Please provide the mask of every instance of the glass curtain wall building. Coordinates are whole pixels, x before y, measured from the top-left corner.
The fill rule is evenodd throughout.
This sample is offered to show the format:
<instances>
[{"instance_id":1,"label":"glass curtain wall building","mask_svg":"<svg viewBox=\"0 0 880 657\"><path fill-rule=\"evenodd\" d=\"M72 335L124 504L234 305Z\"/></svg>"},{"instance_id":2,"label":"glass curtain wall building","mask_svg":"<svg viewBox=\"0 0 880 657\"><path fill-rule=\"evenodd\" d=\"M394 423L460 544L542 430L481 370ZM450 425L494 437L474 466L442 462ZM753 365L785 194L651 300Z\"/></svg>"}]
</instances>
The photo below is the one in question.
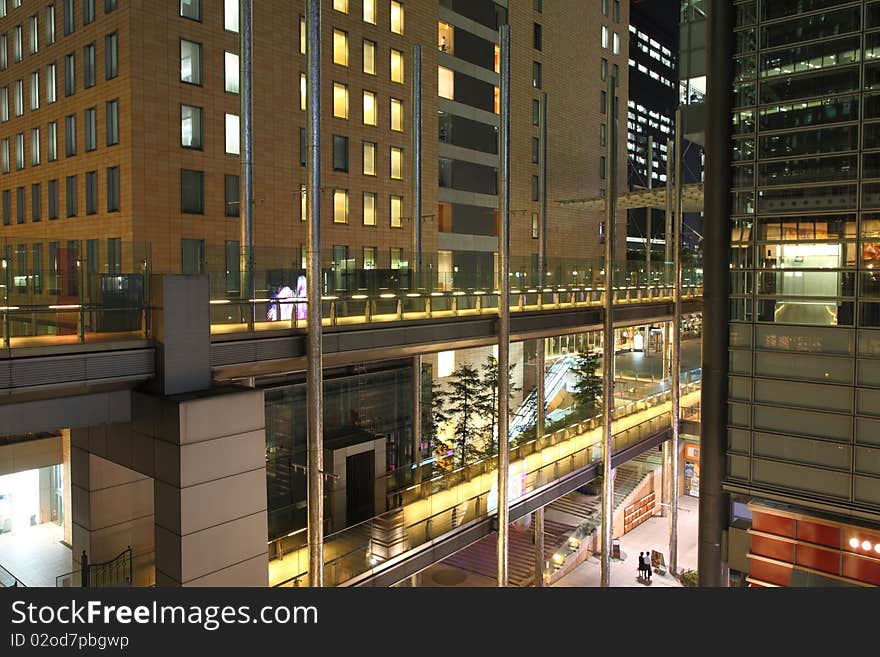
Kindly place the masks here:
<instances>
[{"instance_id":1,"label":"glass curtain wall building","mask_svg":"<svg viewBox=\"0 0 880 657\"><path fill-rule=\"evenodd\" d=\"M880 583L880 562L864 553L859 535L880 521L880 172L880 2L828 0L752 0L734 3L732 194L730 229L730 336L726 490L751 496L751 584L805 584L791 573L810 573L819 580ZM796 507L815 515L810 525L826 529L798 536ZM827 551L820 557L805 556L818 545Z\"/></svg>"}]
</instances>

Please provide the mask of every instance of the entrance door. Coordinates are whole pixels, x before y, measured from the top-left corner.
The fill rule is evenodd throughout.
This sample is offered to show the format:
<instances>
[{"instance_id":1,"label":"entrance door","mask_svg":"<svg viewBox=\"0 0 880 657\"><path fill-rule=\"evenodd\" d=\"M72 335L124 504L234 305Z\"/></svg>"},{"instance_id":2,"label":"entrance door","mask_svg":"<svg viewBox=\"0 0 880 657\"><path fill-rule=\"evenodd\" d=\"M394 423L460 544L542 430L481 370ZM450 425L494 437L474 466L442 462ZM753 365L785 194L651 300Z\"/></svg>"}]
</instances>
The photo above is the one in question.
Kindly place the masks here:
<instances>
[{"instance_id":1,"label":"entrance door","mask_svg":"<svg viewBox=\"0 0 880 657\"><path fill-rule=\"evenodd\" d=\"M374 497L375 475L374 452L371 450L347 457L346 462L346 524L349 526L371 518L375 515L374 510Z\"/></svg>"}]
</instances>

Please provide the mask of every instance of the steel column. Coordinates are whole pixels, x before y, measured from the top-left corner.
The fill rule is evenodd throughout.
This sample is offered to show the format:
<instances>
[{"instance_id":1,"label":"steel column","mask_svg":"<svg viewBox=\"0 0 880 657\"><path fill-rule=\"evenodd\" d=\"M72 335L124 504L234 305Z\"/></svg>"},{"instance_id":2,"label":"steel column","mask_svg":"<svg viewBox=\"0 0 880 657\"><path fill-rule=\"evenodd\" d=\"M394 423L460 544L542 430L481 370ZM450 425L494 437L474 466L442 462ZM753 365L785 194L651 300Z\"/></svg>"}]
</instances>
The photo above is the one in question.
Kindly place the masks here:
<instances>
[{"instance_id":1,"label":"steel column","mask_svg":"<svg viewBox=\"0 0 880 657\"><path fill-rule=\"evenodd\" d=\"M508 584L509 510L508 484L509 472L508 408L509 404L509 278L508 274L510 241L509 229L510 219L510 26L505 24L500 27L500 160L502 185L500 199L501 218L499 235L498 364L498 504L497 585L505 588Z\"/></svg>"},{"instance_id":2,"label":"steel column","mask_svg":"<svg viewBox=\"0 0 880 657\"><path fill-rule=\"evenodd\" d=\"M421 454L422 418L422 387L421 383L422 375L421 356L417 355L412 358L412 376L413 380L412 389L412 413L413 421L412 438L413 462L416 482L421 482Z\"/></svg>"},{"instance_id":3,"label":"steel column","mask_svg":"<svg viewBox=\"0 0 880 657\"><path fill-rule=\"evenodd\" d=\"M414 290L421 286L422 270L422 176L422 140L421 129L422 111L421 82L422 78L421 63L421 45L415 43L412 47L412 73L411 102L412 108L411 119L412 185L412 212L413 216L412 229L412 252L411 265L414 273L411 285Z\"/></svg>"},{"instance_id":4,"label":"steel column","mask_svg":"<svg viewBox=\"0 0 880 657\"><path fill-rule=\"evenodd\" d=\"M605 274L603 347L603 481L601 516L601 587L611 587L611 549L613 520L612 437L612 419L614 403L614 379L613 281L617 174L616 160L617 156L617 121L614 113L615 105L616 78L612 75L607 75L606 113L608 118L608 130L606 166L607 191L606 195L605 252L604 266Z\"/></svg>"},{"instance_id":5,"label":"steel column","mask_svg":"<svg viewBox=\"0 0 880 657\"><path fill-rule=\"evenodd\" d=\"M241 115L240 132L242 152L241 158L242 187L239 208L241 218L240 231L240 286L242 300L247 300L247 323L252 329L256 318L256 305L252 300L255 295L253 223L254 200L252 159L253 155L252 85L253 55L252 0L241 0L239 5L240 79L240 111Z\"/></svg>"},{"instance_id":6,"label":"steel column","mask_svg":"<svg viewBox=\"0 0 880 657\"><path fill-rule=\"evenodd\" d=\"M652 222L652 207L645 208L647 213L646 238L646 287L650 289L651 276ZM653 143L653 135L648 135L647 154L647 189L653 189L653 154L654 150Z\"/></svg>"},{"instance_id":7,"label":"steel column","mask_svg":"<svg viewBox=\"0 0 880 657\"><path fill-rule=\"evenodd\" d=\"M704 250L704 296L701 404L701 465L699 533L698 542L698 574L700 586L724 586L725 556L722 551L722 539L728 523L728 496L722 489L726 466L725 456L727 411L728 323L730 180L730 141L733 35L734 16L732 4L726 0L713 0L709 3L708 22L708 72L706 140Z\"/></svg>"},{"instance_id":8,"label":"steel column","mask_svg":"<svg viewBox=\"0 0 880 657\"><path fill-rule=\"evenodd\" d=\"M308 451L308 515L309 580L312 587L323 587L324 488L323 483L323 400L321 300L320 278L321 180L320 115L321 107L320 61L321 45L321 0L307 0L306 14L307 34L307 70L308 100L307 128L309 144L308 194L309 208L307 263L307 399Z\"/></svg>"},{"instance_id":9,"label":"steel column","mask_svg":"<svg viewBox=\"0 0 880 657\"><path fill-rule=\"evenodd\" d=\"M544 506L535 510L534 514L535 570L535 587L540 588L544 587Z\"/></svg>"},{"instance_id":10,"label":"steel column","mask_svg":"<svg viewBox=\"0 0 880 657\"><path fill-rule=\"evenodd\" d=\"M678 477L679 455L680 412L681 334L682 315L681 310L681 264L683 192L682 166L683 146L683 126L681 108L676 109L675 126L675 178L674 183L675 201L674 216L675 217L673 255L674 264L673 276L672 373L671 377L672 407L671 468L670 524L669 529L669 570L673 575L677 574L678 520Z\"/></svg>"}]
</instances>

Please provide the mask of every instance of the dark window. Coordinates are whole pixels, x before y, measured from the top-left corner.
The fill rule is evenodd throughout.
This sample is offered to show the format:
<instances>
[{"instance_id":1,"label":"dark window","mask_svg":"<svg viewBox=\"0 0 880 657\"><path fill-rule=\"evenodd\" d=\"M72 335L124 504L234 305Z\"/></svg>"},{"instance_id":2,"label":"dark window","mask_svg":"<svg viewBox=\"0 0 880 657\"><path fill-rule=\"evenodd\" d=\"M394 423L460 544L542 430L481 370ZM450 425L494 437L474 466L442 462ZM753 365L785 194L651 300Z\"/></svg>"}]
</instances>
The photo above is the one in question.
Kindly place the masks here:
<instances>
[{"instance_id":1,"label":"dark window","mask_svg":"<svg viewBox=\"0 0 880 657\"><path fill-rule=\"evenodd\" d=\"M532 104L532 122L534 126L538 126L540 122L540 102L533 99Z\"/></svg>"},{"instance_id":2,"label":"dark window","mask_svg":"<svg viewBox=\"0 0 880 657\"><path fill-rule=\"evenodd\" d=\"M205 244L204 240L185 238L181 240L182 274L201 274L205 272Z\"/></svg>"},{"instance_id":3,"label":"dark window","mask_svg":"<svg viewBox=\"0 0 880 657\"><path fill-rule=\"evenodd\" d=\"M94 44L89 44L84 47L84 60L83 64L84 76L84 88L89 88L95 85L95 48Z\"/></svg>"},{"instance_id":4,"label":"dark window","mask_svg":"<svg viewBox=\"0 0 880 657\"><path fill-rule=\"evenodd\" d=\"M83 12L83 24L86 25L92 23L95 19L95 0L82 0Z\"/></svg>"},{"instance_id":5,"label":"dark window","mask_svg":"<svg viewBox=\"0 0 880 657\"><path fill-rule=\"evenodd\" d=\"M348 147L349 141L348 137L335 135L333 137L333 166L334 170L347 172L349 168L348 161Z\"/></svg>"},{"instance_id":6,"label":"dark window","mask_svg":"<svg viewBox=\"0 0 880 657\"><path fill-rule=\"evenodd\" d=\"M533 7L534 5L534 10L538 12L542 12L542 0L534 0Z\"/></svg>"},{"instance_id":7,"label":"dark window","mask_svg":"<svg viewBox=\"0 0 880 657\"><path fill-rule=\"evenodd\" d=\"M27 250L25 244L20 244L16 246L16 266L15 285L18 291L26 291L28 278L27 273Z\"/></svg>"},{"instance_id":8,"label":"dark window","mask_svg":"<svg viewBox=\"0 0 880 657\"><path fill-rule=\"evenodd\" d=\"M112 79L118 76L118 33L114 32L105 36L105 77L107 80Z\"/></svg>"},{"instance_id":9,"label":"dark window","mask_svg":"<svg viewBox=\"0 0 880 657\"><path fill-rule=\"evenodd\" d=\"M204 214L204 195L203 172L181 169L181 210L184 213L199 214Z\"/></svg>"},{"instance_id":10,"label":"dark window","mask_svg":"<svg viewBox=\"0 0 880 657\"><path fill-rule=\"evenodd\" d=\"M36 242L32 247L33 289L35 294L42 294L42 244Z\"/></svg>"},{"instance_id":11,"label":"dark window","mask_svg":"<svg viewBox=\"0 0 880 657\"><path fill-rule=\"evenodd\" d=\"M539 157L540 143L538 137L532 137L532 162L537 164L539 161Z\"/></svg>"},{"instance_id":12,"label":"dark window","mask_svg":"<svg viewBox=\"0 0 880 657\"><path fill-rule=\"evenodd\" d=\"M76 115L70 115L65 118L65 152L66 156L72 156L76 154Z\"/></svg>"},{"instance_id":13,"label":"dark window","mask_svg":"<svg viewBox=\"0 0 880 657\"><path fill-rule=\"evenodd\" d=\"M606 58L602 58L600 66L600 77L603 82L607 79L608 61Z\"/></svg>"},{"instance_id":14,"label":"dark window","mask_svg":"<svg viewBox=\"0 0 880 657\"><path fill-rule=\"evenodd\" d=\"M107 239L107 266L109 274L121 274L121 238L117 237Z\"/></svg>"},{"instance_id":15,"label":"dark window","mask_svg":"<svg viewBox=\"0 0 880 657\"><path fill-rule=\"evenodd\" d=\"M41 186L38 182L31 185L32 222L37 222L41 221Z\"/></svg>"},{"instance_id":16,"label":"dark window","mask_svg":"<svg viewBox=\"0 0 880 657\"><path fill-rule=\"evenodd\" d=\"M47 199L48 203L47 214L49 219L57 219L58 215L58 179L48 180Z\"/></svg>"},{"instance_id":17,"label":"dark window","mask_svg":"<svg viewBox=\"0 0 880 657\"><path fill-rule=\"evenodd\" d=\"M117 0L104 0L104 9L105 13L109 13L111 11L117 8Z\"/></svg>"},{"instance_id":18,"label":"dark window","mask_svg":"<svg viewBox=\"0 0 880 657\"><path fill-rule=\"evenodd\" d=\"M21 186L16 189L16 220L19 225L25 223L26 215L25 209L26 207L26 192L25 187Z\"/></svg>"},{"instance_id":19,"label":"dark window","mask_svg":"<svg viewBox=\"0 0 880 657\"><path fill-rule=\"evenodd\" d=\"M10 225L11 221L11 195L10 190L3 190L2 195L2 219L3 225Z\"/></svg>"},{"instance_id":20,"label":"dark window","mask_svg":"<svg viewBox=\"0 0 880 657\"><path fill-rule=\"evenodd\" d=\"M226 270L226 290L228 295L237 295L240 291L240 242L235 240L231 240L225 242Z\"/></svg>"},{"instance_id":21,"label":"dark window","mask_svg":"<svg viewBox=\"0 0 880 657\"><path fill-rule=\"evenodd\" d=\"M72 53L64 56L64 88L65 96L69 96L74 94L76 89L75 72L75 54Z\"/></svg>"},{"instance_id":22,"label":"dark window","mask_svg":"<svg viewBox=\"0 0 880 657\"><path fill-rule=\"evenodd\" d=\"M535 201L539 200L539 179L537 175L533 175L532 178L532 200Z\"/></svg>"},{"instance_id":23,"label":"dark window","mask_svg":"<svg viewBox=\"0 0 880 657\"><path fill-rule=\"evenodd\" d=\"M118 105L118 100L109 101L105 104L106 142L107 146L115 145L119 143Z\"/></svg>"},{"instance_id":24,"label":"dark window","mask_svg":"<svg viewBox=\"0 0 880 657\"><path fill-rule=\"evenodd\" d=\"M603 90L600 93L600 110L602 114L607 114L607 92Z\"/></svg>"},{"instance_id":25,"label":"dark window","mask_svg":"<svg viewBox=\"0 0 880 657\"><path fill-rule=\"evenodd\" d=\"M98 176L97 171L93 171L85 173L85 190L86 212L87 215L96 214L98 203L97 199L98 191Z\"/></svg>"},{"instance_id":26,"label":"dark window","mask_svg":"<svg viewBox=\"0 0 880 657\"><path fill-rule=\"evenodd\" d=\"M537 23L533 23L533 45L534 49L538 50L542 50L542 26Z\"/></svg>"},{"instance_id":27,"label":"dark window","mask_svg":"<svg viewBox=\"0 0 880 657\"><path fill-rule=\"evenodd\" d=\"M239 175L225 174L225 216L235 217L240 215L240 179Z\"/></svg>"},{"instance_id":28,"label":"dark window","mask_svg":"<svg viewBox=\"0 0 880 657\"><path fill-rule=\"evenodd\" d=\"M86 241L86 252L85 265L87 274L96 274L99 270L99 254L98 256L99 243L98 239L90 239Z\"/></svg>"},{"instance_id":29,"label":"dark window","mask_svg":"<svg viewBox=\"0 0 880 657\"><path fill-rule=\"evenodd\" d=\"M96 108L90 108L85 111L84 115L85 147L85 151L91 151L96 150L97 146Z\"/></svg>"},{"instance_id":30,"label":"dark window","mask_svg":"<svg viewBox=\"0 0 880 657\"><path fill-rule=\"evenodd\" d=\"M300 135L300 162L302 166L305 166L307 162L307 153L308 147L307 143L306 128L302 127L304 128L300 128L299 137Z\"/></svg>"},{"instance_id":31,"label":"dark window","mask_svg":"<svg viewBox=\"0 0 880 657\"><path fill-rule=\"evenodd\" d=\"M604 123L600 125L600 147L607 147L607 127Z\"/></svg>"},{"instance_id":32,"label":"dark window","mask_svg":"<svg viewBox=\"0 0 880 657\"><path fill-rule=\"evenodd\" d=\"M107 212L115 212L120 210L120 170L117 165L116 167L107 168L107 178L106 182L107 190Z\"/></svg>"},{"instance_id":33,"label":"dark window","mask_svg":"<svg viewBox=\"0 0 880 657\"><path fill-rule=\"evenodd\" d=\"M76 174L71 176L67 176L66 181L66 204L67 216L70 217L76 216L77 212L77 178Z\"/></svg>"},{"instance_id":34,"label":"dark window","mask_svg":"<svg viewBox=\"0 0 880 657\"><path fill-rule=\"evenodd\" d=\"M202 21L201 12L201 0L180 0L180 16L197 21Z\"/></svg>"},{"instance_id":35,"label":"dark window","mask_svg":"<svg viewBox=\"0 0 880 657\"><path fill-rule=\"evenodd\" d=\"M600 179L606 179L606 156L600 156Z\"/></svg>"},{"instance_id":36,"label":"dark window","mask_svg":"<svg viewBox=\"0 0 880 657\"><path fill-rule=\"evenodd\" d=\"M75 28L74 3L74 0L64 0L63 10L64 28L64 35L68 35L74 32Z\"/></svg>"},{"instance_id":37,"label":"dark window","mask_svg":"<svg viewBox=\"0 0 880 657\"><path fill-rule=\"evenodd\" d=\"M616 22L620 22L620 10L621 6L620 4L620 0L614 0L613 7L613 20Z\"/></svg>"},{"instance_id":38,"label":"dark window","mask_svg":"<svg viewBox=\"0 0 880 657\"><path fill-rule=\"evenodd\" d=\"M49 278L48 282L49 294L59 294L59 280L58 273L59 269L58 254L58 241L50 241L48 245L48 270Z\"/></svg>"},{"instance_id":39,"label":"dark window","mask_svg":"<svg viewBox=\"0 0 880 657\"><path fill-rule=\"evenodd\" d=\"M533 62L533 75L532 73L533 81L533 86L536 88L542 88L542 75L541 64L538 62Z\"/></svg>"}]
</instances>

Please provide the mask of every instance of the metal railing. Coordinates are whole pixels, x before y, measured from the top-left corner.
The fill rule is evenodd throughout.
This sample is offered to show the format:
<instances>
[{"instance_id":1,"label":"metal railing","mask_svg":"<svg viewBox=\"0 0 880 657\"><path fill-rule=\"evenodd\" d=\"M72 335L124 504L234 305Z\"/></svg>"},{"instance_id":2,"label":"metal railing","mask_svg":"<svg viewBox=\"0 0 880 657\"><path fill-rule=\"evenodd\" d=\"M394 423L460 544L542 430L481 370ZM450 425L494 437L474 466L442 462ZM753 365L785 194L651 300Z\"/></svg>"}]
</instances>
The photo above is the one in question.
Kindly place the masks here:
<instances>
[{"instance_id":1,"label":"metal railing","mask_svg":"<svg viewBox=\"0 0 880 657\"><path fill-rule=\"evenodd\" d=\"M324 543L325 567L324 586L336 586L368 571L380 563L442 536L463 524L482 518L496 510L495 492L493 488L496 458L490 457L403 490L400 507L327 536ZM511 449L511 501L520 498L560 478L601 460L601 437L587 438L585 434L600 425L601 418L592 418ZM614 453L668 429L671 424L671 412L667 410L613 435L611 448ZM302 586L308 583L307 554L302 547L284 556L284 560L295 560L293 570L296 574L273 585L278 586ZM670 393L666 392L655 396L656 400L628 403L614 410L619 419L621 411L636 412L663 403L658 399ZM475 487L482 491L473 496L465 485L480 478ZM682 395L698 390L699 381L683 387Z\"/></svg>"},{"instance_id":2,"label":"metal railing","mask_svg":"<svg viewBox=\"0 0 880 657\"><path fill-rule=\"evenodd\" d=\"M7 569L0 564L0 588L27 587L22 580L21 580Z\"/></svg>"},{"instance_id":3,"label":"metal railing","mask_svg":"<svg viewBox=\"0 0 880 657\"><path fill-rule=\"evenodd\" d=\"M133 581L132 567L133 563L132 550L129 546L113 558L104 562L90 564L83 552L82 568L56 577L56 587L96 587L131 586Z\"/></svg>"}]
</instances>

